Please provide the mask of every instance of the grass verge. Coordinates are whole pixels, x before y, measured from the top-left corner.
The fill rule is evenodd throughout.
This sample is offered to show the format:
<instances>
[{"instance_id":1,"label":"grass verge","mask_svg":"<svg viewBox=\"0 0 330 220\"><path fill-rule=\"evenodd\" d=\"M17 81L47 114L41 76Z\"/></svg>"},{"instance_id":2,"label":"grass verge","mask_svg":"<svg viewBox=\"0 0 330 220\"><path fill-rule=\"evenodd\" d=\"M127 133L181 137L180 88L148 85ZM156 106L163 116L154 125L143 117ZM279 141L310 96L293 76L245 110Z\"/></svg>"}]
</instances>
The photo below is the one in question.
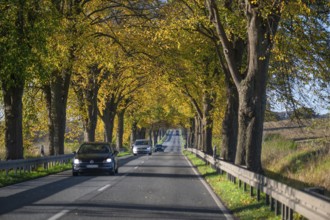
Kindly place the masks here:
<instances>
[{"instance_id":1,"label":"grass verge","mask_svg":"<svg viewBox=\"0 0 330 220\"><path fill-rule=\"evenodd\" d=\"M246 220L265 219L274 220L281 219L280 216L275 216L274 212L270 211L270 208L265 205L265 196L263 193L261 196L261 200L259 201L255 198L250 196L248 192L244 192L243 188L239 188L238 185L233 184L232 182L228 181L225 174L218 174L215 169L208 165L201 159L197 157L193 154L184 150L184 154L192 163L197 168L199 172L213 189L215 193L219 196L226 206L235 216L241 220Z\"/></svg>"},{"instance_id":2,"label":"grass verge","mask_svg":"<svg viewBox=\"0 0 330 220\"><path fill-rule=\"evenodd\" d=\"M19 172L19 170L16 174L15 171L9 171L8 175L7 176L5 171L0 171L0 188L6 186L38 178L46 176L52 174L61 172L67 170L71 170L72 166L71 162L67 164L58 164L54 166L47 169L42 168L44 167L39 167L36 169L30 172ZM131 152L125 151L127 152L120 152L117 157L122 157L124 156L131 155Z\"/></svg>"},{"instance_id":3,"label":"grass verge","mask_svg":"<svg viewBox=\"0 0 330 220\"><path fill-rule=\"evenodd\" d=\"M30 180L45 176L52 174L61 172L66 170L71 169L71 163L67 163L69 164L59 164L54 166L47 169L40 167L30 172L23 172L23 170L20 174L19 172L15 173L14 171L10 171L7 176L5 171L1 172L0 173L0 187L2 187Z\"/></svg>"}]
</instances>

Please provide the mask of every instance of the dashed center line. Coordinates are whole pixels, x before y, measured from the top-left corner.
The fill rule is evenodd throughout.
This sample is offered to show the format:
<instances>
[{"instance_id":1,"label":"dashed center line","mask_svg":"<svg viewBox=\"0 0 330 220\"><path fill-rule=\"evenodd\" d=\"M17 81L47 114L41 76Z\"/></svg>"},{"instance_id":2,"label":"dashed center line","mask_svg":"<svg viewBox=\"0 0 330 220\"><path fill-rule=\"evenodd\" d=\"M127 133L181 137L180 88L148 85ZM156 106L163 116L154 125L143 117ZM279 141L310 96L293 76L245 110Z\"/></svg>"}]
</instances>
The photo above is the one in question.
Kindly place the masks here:
<instances>
[{"instance_id":1,"label":"dashed center line","mask_svg":"<svg viewBox=\"0 0 330 220\"><path fill-rule=\"evenodd\" d=\"M69 212L71 210L62 210L62 211L49 218L48 220L56 220L60 218Z\"/></svg>"},{"instance_id":2,"label":"dashed center line","mask_svg":"<svg viewBox=\"0 0 330 220\"><path fill-rule=\"evenodd\" d=\"M112 185L108 184L98 189L99 193L100 192L106 189Z\"/></svg>"}]
</instances>

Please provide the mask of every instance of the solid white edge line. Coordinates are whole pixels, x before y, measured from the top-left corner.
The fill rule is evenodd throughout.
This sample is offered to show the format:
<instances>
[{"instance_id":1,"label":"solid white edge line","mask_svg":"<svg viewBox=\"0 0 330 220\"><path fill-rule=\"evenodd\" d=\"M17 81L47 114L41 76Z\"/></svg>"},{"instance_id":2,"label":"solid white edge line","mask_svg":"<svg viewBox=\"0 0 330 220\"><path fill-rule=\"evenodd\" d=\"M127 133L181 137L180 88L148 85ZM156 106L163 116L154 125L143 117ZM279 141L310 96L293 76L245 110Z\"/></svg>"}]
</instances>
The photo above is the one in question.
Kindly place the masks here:
<instances>
[{"instance_id":1,"label":"solid white edge line","mask_svg":"<svg viewBox=\"0 0 330 220\"><path fill-rule=\"evenodd\" d=\"M71 210L62 210L62 211L47 219L50 220L56 220L60 218L69 212Z\"/></svg>"},{"instance_id":2,"label":"solid white edge line","mask_svg":"<svg viewBox=\"0 0 330 220\"><path fill-rule=\"evenodd\" d=\"M234 220L234 217L229 212L229 211L223 204L219 199L218 197L213 190L200 175L196 170L196 169L185 155L184 156L186 160L190 165L195 174L198 176L198 180L199 179L210 194L213 199L217 205L224 215L227 220Z\"/></svg>"},{"instance_id":3,"label":"solid white edge line","mask_svg":"<svg viewBox=\"0 0 330 220\"><path fill-rule=\"evenodd\" d=\"M108 184L98 189L97 191L101 192L102 191L111 186L112 185Z\"/></svg>"}]
</instances>

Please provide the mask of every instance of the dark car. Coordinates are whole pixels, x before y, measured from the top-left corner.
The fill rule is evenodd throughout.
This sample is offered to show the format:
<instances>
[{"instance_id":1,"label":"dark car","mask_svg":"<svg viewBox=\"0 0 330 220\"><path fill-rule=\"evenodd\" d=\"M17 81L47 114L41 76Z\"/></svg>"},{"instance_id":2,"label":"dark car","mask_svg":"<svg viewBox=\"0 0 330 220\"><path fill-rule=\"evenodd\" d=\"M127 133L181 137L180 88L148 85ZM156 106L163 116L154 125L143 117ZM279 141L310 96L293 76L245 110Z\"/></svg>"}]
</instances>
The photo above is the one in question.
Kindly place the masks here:
<instances>
[{"instance_id":1,"label":"dark car","mask_svg":"<svg viewBox=\"0 0 330 220\"><path fill-rule=\"evenodd\" d=\"M154 151L157 152L164 152L164 148L163 145L159 144L155 145Z\"/></svg>"},{"instance_id":2,"label":"dark car","mask_svg":"<svg viewBox=\"0 0 330 220\"><path fill-rule=\"evenodd\" d=\"M108 143L96 142L90 143L83 143L79 148L73 160L72 167L72 176L76 176L80 173L101 172L105 172L113 175L118 172L118 165L117 156L118 152Z\"/></svg>"}]
</instances>

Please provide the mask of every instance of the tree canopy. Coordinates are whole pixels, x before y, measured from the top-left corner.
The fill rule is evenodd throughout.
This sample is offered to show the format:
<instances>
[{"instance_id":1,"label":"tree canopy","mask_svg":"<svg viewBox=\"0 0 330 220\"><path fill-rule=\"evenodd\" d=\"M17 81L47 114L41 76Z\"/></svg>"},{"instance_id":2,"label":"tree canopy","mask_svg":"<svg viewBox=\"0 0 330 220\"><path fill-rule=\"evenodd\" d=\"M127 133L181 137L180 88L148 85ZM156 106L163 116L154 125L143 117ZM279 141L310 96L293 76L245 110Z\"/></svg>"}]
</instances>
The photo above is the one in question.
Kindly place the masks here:
<instances>
[{"instance_id":1,"label":"tree canopy","mask_svg":"<svg viewBox=\"0 0 330 220\"><path fill-rule=\"evenodd\" d=\"M166 128L177 127L184 129L189 147L196 147L212 155L213 136L222 137L223 158L240 165L247 165L248 169L262 173L260 161L262 133L265 110L275 109L280 102L294 109L311 109L306 100L306 91L314 88L312 96L324 100L324 105L329 105L329 43L329 5L326 0L310 1L241 1L203 0L191 1L179 0L163 1L159 0L117 1L106 0L84 1L54 0L0 1L0 82L1 86L0 127L6 130L4 137L0 136L6 147L6 159L18 159L23 157L23 150L46 136L50 155L65 153L65 141L106 141L117 143L117 147L128 146L137 135L151 136Z\"/></svg>"}]
</instances>

